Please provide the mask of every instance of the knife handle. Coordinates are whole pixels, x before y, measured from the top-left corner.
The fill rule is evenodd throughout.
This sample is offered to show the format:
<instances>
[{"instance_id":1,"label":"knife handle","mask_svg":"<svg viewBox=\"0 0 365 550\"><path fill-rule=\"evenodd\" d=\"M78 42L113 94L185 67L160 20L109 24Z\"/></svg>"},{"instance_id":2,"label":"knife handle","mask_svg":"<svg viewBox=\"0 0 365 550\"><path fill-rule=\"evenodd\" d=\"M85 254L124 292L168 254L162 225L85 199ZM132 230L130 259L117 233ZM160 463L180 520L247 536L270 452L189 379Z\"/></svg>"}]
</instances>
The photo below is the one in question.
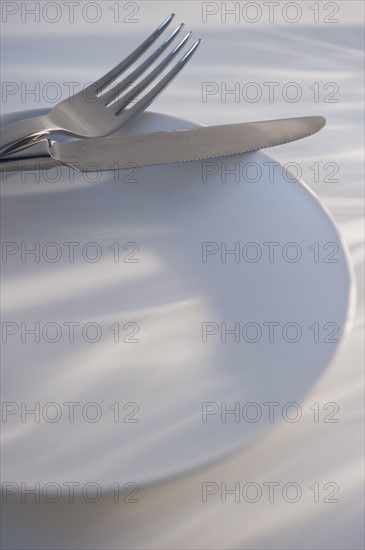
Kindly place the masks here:
<instances>
[{"instance_id":1,"label":"knife handle","mask_svg":"<svg viewBox=\"0 0 365 550\"><path fill-rule=\"evenodd\" d=\"M27 157L7 158L3 160L0 160L0 173L1 175L5 174L10 175L15 174L19 172L26 171L33 171L48 170L58 166L64 166L64 164L59 161L53 159L49 156L36 156L32 157ZM0 181L4 181L3 176Z\"/></svg>"},{"instance_id":2,"label":"knife handle","mask_svg":"<svg viewBox=\"0 0 365 550\"><path fill-rule=\"evenodd\" d=\"M25 149L42 140L44 135L47 135L52 128L46 116L36 116L16 121L2 126L1 125L0 144L0 156L2 157Z\"/></svg>"}]
</instances>

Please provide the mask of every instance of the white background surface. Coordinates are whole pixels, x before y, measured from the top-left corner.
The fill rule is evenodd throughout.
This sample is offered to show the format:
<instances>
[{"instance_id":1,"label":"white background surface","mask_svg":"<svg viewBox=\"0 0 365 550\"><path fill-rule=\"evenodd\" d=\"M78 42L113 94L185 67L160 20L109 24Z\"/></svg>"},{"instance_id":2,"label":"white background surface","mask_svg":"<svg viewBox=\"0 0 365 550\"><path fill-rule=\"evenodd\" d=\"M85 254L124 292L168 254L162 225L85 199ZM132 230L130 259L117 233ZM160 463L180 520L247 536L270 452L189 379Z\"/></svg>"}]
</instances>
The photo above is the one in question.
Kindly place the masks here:
<instances>
[{"instance_id":1,"label":"white background surface","mask_svg":"<svg viewBox=\"0 0 365 550\"><path fill-rule=\"evenodd\" d=\"M284 164L295 161L303 168L303 179L315 191L334 217L349 249L356 276L358 302L352 332L324 375L302 404L304 416L300 423L275 425L269 434L226 460L190 476L142 491L137 505L118 505L111 503L46 506L40 505L24 512L22 520L30 548L236 548L355 549L363 547L363 493L362 489L363 455L363 183L363 83L362 2L337 2L339 24L314 24L309 2L303 2L301 20L291 25L278 16L270 25L267 13L254 25L243 21L222 23L219 16L212 17L203 25L201 2L139 2L138 24L114 23L109 2L101 2L103 18L94 25L75 17L75 23L68 24L65 17L54 25L43 21L35 25L29 17L24 24L15 16L2 26L2 80L28 84L53 82L89 82L119 60L172 11L205 42L181 77L153 104L153 110L211 124L317 114L327 117L327 126L317 137L270 150L271 157ZM301 502L291 504L278 500L271 504L264 498L255 504L235 503L232 497L223 505L217 497L201 503L201 484L205 481L235 483L275 481L283 484L294 480L306 488L315 483L336 482L340 488L338 504L315 503L308 488ZM229 96L224 104L218 95L202 103L202 82L215 82L219 85L252 82L261 84L264 96L257 102L235 101ZM300 85L303 95L298 104L286 101L279 95L270 103L263 82L279 82L279 88L293 80ZM309 407L314 403L336 402L340 406L337 424L314 423ZM314 182L310 166L315 163L337 162L339 183ZM49 106L47 101L34 102L28 97L25 105L18 93L3 104L2 112ZM13 527L11 523L5 533L5 548L24 548L24 541ZM323 85L333 81L338 84L337 103L324 103ZM317 104L309 87L318 81L322 92ZM63 98L69 90L63 86Z\"/></svg>"}]
</instances>

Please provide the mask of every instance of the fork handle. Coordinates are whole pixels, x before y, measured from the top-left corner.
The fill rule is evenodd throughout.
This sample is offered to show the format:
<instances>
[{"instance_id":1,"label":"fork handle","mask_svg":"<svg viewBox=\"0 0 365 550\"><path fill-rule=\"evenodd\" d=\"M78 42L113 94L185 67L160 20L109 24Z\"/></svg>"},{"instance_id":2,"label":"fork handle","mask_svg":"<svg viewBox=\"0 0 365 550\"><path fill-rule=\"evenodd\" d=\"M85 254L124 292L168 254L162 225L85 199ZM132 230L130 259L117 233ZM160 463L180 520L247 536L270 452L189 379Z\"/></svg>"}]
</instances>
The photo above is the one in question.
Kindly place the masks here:
<instances>
[{"instance_id":1,"label":"fork handle","mask_svg":"<svg viewBox=\"0 0 365 550\"><path fill-rule=\"evenodd\" d=\"M27 148L40 140L52 130L58 130L50 125L49 120L46 116L41 115L23 119L12 123L1 126L0 145L0 156L2 157Z\"/></svg>"}]
</instances>

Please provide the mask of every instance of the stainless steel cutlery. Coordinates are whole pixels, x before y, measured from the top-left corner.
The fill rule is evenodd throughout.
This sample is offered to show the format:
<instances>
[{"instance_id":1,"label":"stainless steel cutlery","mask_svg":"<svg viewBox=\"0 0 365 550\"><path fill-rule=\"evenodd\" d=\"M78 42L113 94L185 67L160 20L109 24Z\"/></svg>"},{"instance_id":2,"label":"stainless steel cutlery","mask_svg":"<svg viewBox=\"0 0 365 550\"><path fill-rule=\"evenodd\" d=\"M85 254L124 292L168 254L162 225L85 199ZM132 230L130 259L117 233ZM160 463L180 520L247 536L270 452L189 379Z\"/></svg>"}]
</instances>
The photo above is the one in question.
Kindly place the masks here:
<instances>
[{"instance_id":1,"label":"stainless steel cutlery","mask_svg":"<svg viewBox=\"0 0 365 550\"><path fill-rule=\"evenodd\" d=\"M151 85L183 48L190 38L191 33L186 34L158 65L152 68L148 74L141 80L136 80L153 65L154 61L165 51L182 29L183 24L179 25L149 57L133 70L112 88L107 88L135 63L157 39L172 21L174 14L172 14L139 46L121 62L99 79L78 93L57 104L47 115L29 118L2 127L0 142L0 155L4 156L27 148L47 136L54 134L62 134L78 137L97 137L106 136L116 131L131 121L148 107L152 102L166 87L184 66L196 50L200 43L200 39L196 41L176 63L145 95L140 98L140 94ZM139 99L134 103L135 98Z\"/></svg>"},{"instance_id":2,"label":"stainless steel cutlery","mask_svg":"<svg viewBox=\"0 0 365 550\"><path fill-rule=\"evenodd\" d=\"M35 157L12 159L0 164L0 168L12 171L41 168L49 166L52 159L58 163L69 165L78 171L86 171L111 170L173 163L212 158L248 152L282 144L309 136L319 131L326 124L323 117L316 116L225 125L168 131L146 133L67 141L47 140L50 157Z\"/></svg>"},{"instance_id":3,"label":"stainless steel cutlery","mask_svg":"<svg viewBox=\"0 0 365 550\"><path fill-rule=\"evenodd\" d=\"M118 130L142 113L182 69L199 46L200 39L195 41L192 45L163 77L157 80L160 75L184 47L190 38L191 32L184 36L157 65L153 64L173 42L183 27L179 25L150 55L135 68L128 72L134 64L162 34L172 21L173 13L143 42L130 54L110 71L82 91L59 103L48 114L28 117L18 121L2 125L0 144L0 172L48 168L54 165L68 165L79 171L112 170L133 166L138 167L205 159L248 152L294 141L316 133L325 125L325 118L318 116L306 117L168 131L135 134L113 135ZM54 139L63 134L77 139Z\"/></svg>"}]
</instances>

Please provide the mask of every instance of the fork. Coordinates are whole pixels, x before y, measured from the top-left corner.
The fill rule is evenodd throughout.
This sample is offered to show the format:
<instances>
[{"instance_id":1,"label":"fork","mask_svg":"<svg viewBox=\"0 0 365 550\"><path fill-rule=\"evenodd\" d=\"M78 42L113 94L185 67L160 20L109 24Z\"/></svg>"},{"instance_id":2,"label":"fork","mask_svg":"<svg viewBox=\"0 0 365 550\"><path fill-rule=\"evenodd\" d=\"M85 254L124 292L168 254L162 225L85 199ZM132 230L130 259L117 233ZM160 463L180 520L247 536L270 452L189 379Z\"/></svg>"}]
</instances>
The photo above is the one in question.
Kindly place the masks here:
<instances>
[{"instance_id":1,"label":"fork","mask_svg":"<svg viewBox=\"0 0 365 550\"><path fill-rule=\"evenodd\" d=\"M137 96L151 85L184 46L192 35L190 31L139 83L135 81L141 74L145 72L170 44L182 29L183 24L179 25L157 48L154 52L123 79L112 88L108 88L145 53L171 22L175 14L171 14L150 36L122 61L102 77L79 92L54 106L48 114L36 116L6 125L1 128L0 147L0 156L5 156L29 147L52 134L57 134L88 138L95 137L103 137L115 132L131 121L147 108L180 71L191 57L202 40L198 39L174 65L146 94L134 101Z\"/></svg>"}]
</instances>

